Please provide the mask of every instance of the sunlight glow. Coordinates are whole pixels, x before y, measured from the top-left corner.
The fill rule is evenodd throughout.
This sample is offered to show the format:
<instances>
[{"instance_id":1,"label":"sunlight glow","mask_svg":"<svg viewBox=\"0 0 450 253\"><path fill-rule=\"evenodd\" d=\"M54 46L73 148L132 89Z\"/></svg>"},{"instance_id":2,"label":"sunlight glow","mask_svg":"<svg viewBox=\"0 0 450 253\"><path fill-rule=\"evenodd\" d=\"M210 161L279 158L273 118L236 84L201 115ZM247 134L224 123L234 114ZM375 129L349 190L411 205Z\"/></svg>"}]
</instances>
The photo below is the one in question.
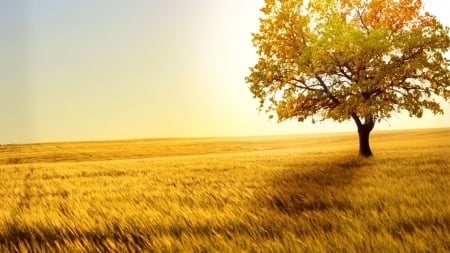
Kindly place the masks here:
<instances>
[{"instance_id":1,"label":"sunlight glow","mask_svg":"<svg viewBox=\"0 0 450 253\"><path fill-rule=\"evenodd\" d=\"M251 42L251 32L258 31L261 0L231 1L214 0L176 1L109 1L106 5L100 1L69 1L32 0L28 1L1 1L0 6L0 29L2 33L0 69L0 108L1 122L0 143L9 143L161 137L239 136L254 135L283 134L335 131L356 131L353 122L337 123L328 121L314 125L309 123L287 122L279 124L256 110L258 102L252 96L244 79L250 66L256 63L256 54ZM444 107L445 114L436 116L426 113L422 119L411 119L405 114L376 126L375 130L388 129L450 126L450 107L448 103ZM429 12L436 15L446 25L450 25L450 19L442 2L426 0L425 5Z\"/></svg>"}]
</instances>

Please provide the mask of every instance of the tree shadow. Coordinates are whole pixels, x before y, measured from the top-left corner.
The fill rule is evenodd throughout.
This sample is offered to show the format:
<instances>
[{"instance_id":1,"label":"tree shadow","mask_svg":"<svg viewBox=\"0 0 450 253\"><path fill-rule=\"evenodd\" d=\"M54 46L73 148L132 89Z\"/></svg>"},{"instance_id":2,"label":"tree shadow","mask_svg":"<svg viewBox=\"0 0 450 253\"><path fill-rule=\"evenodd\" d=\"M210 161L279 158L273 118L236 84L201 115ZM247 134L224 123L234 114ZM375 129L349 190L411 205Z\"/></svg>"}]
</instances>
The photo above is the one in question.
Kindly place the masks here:
<instances>
[{"instance_id":1,"label":"tree shadow","mask_svg":"<svg viewBox=\"0 0 450 253\"><path fill-rule=\"evenodd\" d=\"M267 191L256 196L264 206L288 214L296 214L314 211L324 211L328 209L343 210L350 208L351 204L348 195L355 181L360 178L360 169L367 163L365 158L355 157L345 161L339 160L318 162L304 170L305 163L291 164L288 169L282 175L272 179Z\"/></svg>"}]
</instances>

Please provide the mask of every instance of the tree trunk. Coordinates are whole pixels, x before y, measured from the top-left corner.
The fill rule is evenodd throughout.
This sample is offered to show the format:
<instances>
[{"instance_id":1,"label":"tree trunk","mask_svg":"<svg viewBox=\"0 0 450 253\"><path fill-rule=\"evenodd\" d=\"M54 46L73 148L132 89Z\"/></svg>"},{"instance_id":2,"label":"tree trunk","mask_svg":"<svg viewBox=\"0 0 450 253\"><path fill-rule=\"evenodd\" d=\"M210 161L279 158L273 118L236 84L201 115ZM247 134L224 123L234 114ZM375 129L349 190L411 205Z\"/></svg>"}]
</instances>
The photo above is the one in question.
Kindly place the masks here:
<instances>
[{"instance_id":1,"label":"tree trunk","mask_svg":"<svg viewBox=\"0 0 450 253\"><path fill-rule=\"evenodd\" d=\"M365 125L362 125L362 127L358 128L359 140L359 154L364 157L369 157L373 155L369 143L369 136L371 131L372 130Z\"/></svg>"},{"instance_id":2,"label":"tree trunk","mask_svg":"<svg viewBox=\"0 0 450 253\"><path fill-rule=\"evenodd\" d=\"M360 119L355 115L354 117L353 117L356 123L358 128L359 142L359 154L364 157L371 157L373 154L370 147L369 143L369 139L370 133L374 127L375 123L375 122L372 116L365 117L364 123L362 123Z\"/></svg>"}]
</instances>

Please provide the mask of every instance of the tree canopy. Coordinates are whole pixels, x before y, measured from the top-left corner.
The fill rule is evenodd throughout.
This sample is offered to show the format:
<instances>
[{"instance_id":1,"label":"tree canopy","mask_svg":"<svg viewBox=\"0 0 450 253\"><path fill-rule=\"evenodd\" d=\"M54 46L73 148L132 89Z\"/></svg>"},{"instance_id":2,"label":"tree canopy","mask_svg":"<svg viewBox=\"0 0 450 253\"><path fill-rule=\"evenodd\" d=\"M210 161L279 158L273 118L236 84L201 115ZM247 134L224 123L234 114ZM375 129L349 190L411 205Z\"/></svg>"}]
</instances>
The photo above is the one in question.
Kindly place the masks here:
<instances>
[{"instance_id":1,"label":"tree canopy","mask_svg":"<svg viewBox=\"0 0 450 253\"><path fill-rule=\"evenodd\" d=\"M279 121L293 118L302 121L310 118L313 122L326 119L332 119L339 122L353 119L358 126L372 129L375 122L389 118L396 112L408 111L410 116L421 117L425 108L434 113L443 113L438 97L448 101L450 97L450 61L444 56L450 47L449 28L442 25L436 17L424 11L421 0L265 0L259 32L253 34L253 42L259 56L258 62L252 67L246 79L255 98L259 99L259 108L269 113L275 112Z\"/></svg>"}]
</instances>

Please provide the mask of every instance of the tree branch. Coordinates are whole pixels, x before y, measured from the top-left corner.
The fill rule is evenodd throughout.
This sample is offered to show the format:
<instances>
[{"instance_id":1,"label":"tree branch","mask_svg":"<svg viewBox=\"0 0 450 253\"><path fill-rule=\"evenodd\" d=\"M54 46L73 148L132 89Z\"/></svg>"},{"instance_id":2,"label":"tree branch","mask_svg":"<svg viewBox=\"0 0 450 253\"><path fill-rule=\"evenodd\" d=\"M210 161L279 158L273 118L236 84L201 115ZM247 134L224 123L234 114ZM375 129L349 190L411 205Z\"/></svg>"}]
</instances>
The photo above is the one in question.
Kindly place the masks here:
<instances>
[{"instance_id":1,"label":"tree branch","mask_svg":"<svg viewBox=\"0 0 450 253\"><path fill-rule=\"evenodd\" d=\"M352 111L351 116L355 122L359 130L359 128L363 126L362 125L361 121L355 112L353 112Z\"/></svg>"},{"instance_id":2,"label":"tree branch","mask_svg":"<svg viewBox=\"0 0 450 253\"><path fill-rule=\"evenodd\" d=\"M316 75L316 79L318 80L320 85L323 89L323 90L327 95L336 105L340 105L340 101L332 94L328 88L325 83L319 75Z\"/></svg>"},{"instance_id":3,"label":"tree branch","mask_svg":"<svg viewBox=\"0 0 450 253\"><path fill-rule=\"evenodd\" d=\"M371 33L370 32L369 28L368 27L365 23L362 16L363 16L364 12L364 9L362 12L358 7L357 11L356 11L360 20L362 27L363 28L366 30L367 34Z\"/></svg>"}]
</instances>

